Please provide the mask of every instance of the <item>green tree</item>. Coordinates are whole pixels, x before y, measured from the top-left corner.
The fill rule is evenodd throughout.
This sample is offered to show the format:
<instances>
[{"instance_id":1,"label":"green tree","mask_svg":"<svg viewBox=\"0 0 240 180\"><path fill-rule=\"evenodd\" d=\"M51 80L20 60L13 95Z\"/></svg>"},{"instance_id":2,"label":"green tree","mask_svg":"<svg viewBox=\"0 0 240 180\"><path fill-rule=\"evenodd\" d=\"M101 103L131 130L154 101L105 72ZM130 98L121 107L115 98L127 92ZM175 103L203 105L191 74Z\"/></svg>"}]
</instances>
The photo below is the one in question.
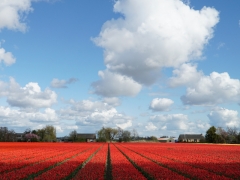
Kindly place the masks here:
<instances>
[{"instance_id":1,"label":"green tree","mask_svg":"<svg viewBox=\"0 0 240 180\"><path fill-rule=\"evenodd\" d=\"M77 135L77 131L76 130L72 130L74 131L70 132L69 137L70 140L74 142L76 142L78 139Z\"/></svg>"},{"instance_id":2,"label":"green tree","mask_svg":"<svg viewBox=\"0 0 240 180\"><path fill-rule=\"evenodd\" d=\"M108 127L108 128L105 129L106 135L108 141L113 141L116 136L118 132L118 130L113 128Z\"/></svg>"},{"instance_id":3,"label":"green tree","mask_svg":"<svg viewBox=\"0 0 240 180\"><path fill-rule=\"evenodd\" d=\"M103 127L98 131L97 132L97 141L102 142L106 142L107 140L106 136L105 135L105 128Z\"/></svg>"},{"instance_id":4,"label":"green tree","mask_svg":"<svg viewBox=\"0 0 240 180\"><path fill-rule=\"evenodd\" d=\"M124 142L129 142L131 139L131 132L126 130L124 132L123 130L122 139Z\"/></svg>"},{"instance_id":5,"label":"green tree","mask_svg":"<svg viewBox=\"0 0 240 180\"><path fill-rule=\"evenodd\" d=\"M37 131L36 129L36 134L40 137L40 141L43 141L45 134L45 129L38 129Z\"/></svg>"},{"instance_id":6,"label":"green tree","mask_svg":"<svg viewBox=\"0 0 240 180\"><path fill-rule=\"evenodd\" d=\"M219 138L217 134L216 133L216 128L213 126L209 128L206 132L205 138L208 143L216 143L218 138Z\"/></svg>"},{"instance_id":7,"label":"green tree","mask_svg":"<svg viewBox=\"0 0 240 180\"><path fill-rule=\"evenodd\" d=\"M102 127L104 128L101 128L98 132L97 130L98 141L103 142L110 141L114 140L114 139L118 133L118 129L108 127L106 128Z\"/></svg>"},{"instance_id":8,"label":"green tree","mask_svg":"<svg viewBox=\"0 0 240 180\"><path fill-rule=\"evenodd\" d=\"M36 130L32 130L33 131L30 133L35 134L37 135L37 131Z\"/></svg>"},{"instance_id":9,"label":"green tree","mask_svg":"<svg viewBox=\"0 0 240 180\"><path fill-rule=\"evenodd\" d=\"M56 130L54 126L48 125L44 127L45 128L39 129L37 130L37 134L40 138L41 141L48 142L55 142L56 140Z\"/></svg>"},{"instance_id":10,"label":"green tree","mask_svg":"<svg viewBox=\"0 0 240 180\"><path fill-rule=\"evenodd\" d=\"M47 142L52 142L56 141L56 128L53 126L48 125L44 128L45 130L45 135L43 140Z\"/></svg>"},{"instance_id":11,"label":"green tree","mask_svg":"<svg viewBox=\"0 0 240 180\"><path fill-rule=\"evenodd\" d=\"M126 142L130 141L132 137L131 136L131 132L127 130L124 130L119 127L118 126L117 131L118 131L116 137L117 137L119 142L123 142L122 141Z\"/></svg>"},{"instance_id":12,"label":"green tree","mask_svg":"<svg viewBox=\"0 0 240 180\"><path fill-rule=\"evenodd\" d=\"M154 136L152 136L151 135L150 140L155 142L158 141L158 138Z\"/></svg>"}]
</instances>

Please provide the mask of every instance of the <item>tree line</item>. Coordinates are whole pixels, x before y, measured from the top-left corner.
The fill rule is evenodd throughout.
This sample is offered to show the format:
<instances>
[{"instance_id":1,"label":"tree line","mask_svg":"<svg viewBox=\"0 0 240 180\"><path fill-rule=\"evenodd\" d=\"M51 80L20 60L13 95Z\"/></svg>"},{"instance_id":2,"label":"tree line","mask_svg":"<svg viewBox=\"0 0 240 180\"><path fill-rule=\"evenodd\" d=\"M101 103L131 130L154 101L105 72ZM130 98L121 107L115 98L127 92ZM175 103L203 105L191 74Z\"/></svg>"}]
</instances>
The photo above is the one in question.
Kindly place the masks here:
<instances>
[{"instance_id":1,"label":"tree line","mask_svg":"<svg viewBox=\"0 0 240 180\"><path fill-rule=\"evenodd\" d=\"M134 135L132 135L130 131L126 130L124 130L118 127L119 128L103 127L97 132L98 140L99 142L103 142L110 141L110 142L116 139L120 142L124 141L127 142L131 140L131 138L135 138L134 137ZM136 136L138 136L138 134L135 135Z\"/></svg>"},{"instance_id":2,"label":"tree line","mask_svg":"<svg viewBox=\"0 0 240 180\"><path fill-rule=\"evenodd\" d=\"M10 130L6 127L0 127L0 142L11 142L16 141L16 132L15 134L14 130Z\"/></svg>"},{"instance_id":3,"label":"tree line","mask_svg":"<svg viewBox=\"0 0 240 180\"><path fill-rule=\"evenodd\" d=\"M13 130L8 130L8 128L6 127L0 127L0 142L29 142L27 141L34 142L55 142L56 140L56 129L54 126L48 125L40 129L34 130L28 129L30 128L26 129L23 133L15 133L15 131Z\"/></svg>"},{"instance_id":4,"label":"tree line","mask_svg":"<svg viewBox=\"0 0 240 180\"><path fill-rule=\"evenodd\" d=\"M240 132L236 127L230 128L232 127L228 127L225 129L221 127L217 127L217 129L215 126L211 126L206 132L205 138L206 142L211 143L221 143L236 144L240 144Z\"/></svg>"},{"instance_id":5,"label":"tree line","mask_svg":"<svg viewBox=\"0 0 240 180\"><path fill-rule=\"evenodd\" d=\"M136 129L132 129L132 131L126 130L124 130L119 127L115 128L107 127L103 127L98 131L97 132L97 141L100 142L105 142L109 141L109 142L113 141L122 142L126 142L139 140L152 141L157 141L157 137L153 136L147 137L140 137Z\"/></svg>"}]
</instances>

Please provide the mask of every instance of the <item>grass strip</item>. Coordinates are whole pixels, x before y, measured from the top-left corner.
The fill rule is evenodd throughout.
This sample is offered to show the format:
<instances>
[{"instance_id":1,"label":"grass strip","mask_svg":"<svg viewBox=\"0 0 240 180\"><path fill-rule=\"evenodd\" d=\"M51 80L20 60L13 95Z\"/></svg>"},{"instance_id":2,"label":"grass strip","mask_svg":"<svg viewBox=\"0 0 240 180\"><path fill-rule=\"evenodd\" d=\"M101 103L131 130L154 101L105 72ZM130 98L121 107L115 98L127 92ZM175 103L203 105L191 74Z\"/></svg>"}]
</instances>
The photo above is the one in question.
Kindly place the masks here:
<instances>
[{"instance_id":1,"label":"grass strip","mask_svg":"<svg viewBox=\"0 0 240 180\"><path fill-rule=\"evenodd\" d=\"M106 162L105 177L104 175L105 180L112 180L113 179L112 174L111 158L110 156L111 152L110 149L110 145L108 142L108 147L107 158Z\"/></svg>"}]
</instances>

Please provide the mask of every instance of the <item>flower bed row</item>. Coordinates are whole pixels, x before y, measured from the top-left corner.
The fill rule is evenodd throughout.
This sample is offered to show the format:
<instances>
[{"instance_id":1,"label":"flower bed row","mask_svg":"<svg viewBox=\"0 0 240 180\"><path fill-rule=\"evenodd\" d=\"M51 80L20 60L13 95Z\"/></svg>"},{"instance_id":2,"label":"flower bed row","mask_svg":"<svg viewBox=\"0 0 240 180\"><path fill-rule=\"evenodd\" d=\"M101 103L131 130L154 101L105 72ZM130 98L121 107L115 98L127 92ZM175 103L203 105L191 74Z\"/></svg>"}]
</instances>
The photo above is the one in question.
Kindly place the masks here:
<instances>
[{"instance_id":1,"label":"flower bed row","mask_svg":"<svg viewBox=\"0 0 240 180\"><path fill-rule=\"evenodd\" d=\"M115 146L111 144L110 146L111 152L111 160L112 172L112 176L114 180L131 179L145 180L146 178L133 166L130 162Z\"/></svg>"},{"instance_id":2,"label":"flower bed row","mask_svg":"<svg viewBox=\"0 0 240 180\"><path fill-rule=\"evenodd\" d=\"M134 164L135 164L135 166L147 176L148 179L174 179L183 180L188 179L188 178L181 175L168 169L168 168L163 167L144 157L130 150L119 145L115 146Z\"/></svg>"},{"instance_id":3,"label":"flower bed row","mask_svg":"<svg viewBox=\"0 0 240 180\"><path fill-rule=\"evenodd\" d=\"M193 167L189 165L182 162L180 162L176 160L175 161L164 157L163 158L162 154L158 154L153 152L148 152L146 149L140 148L137 149L137 152L133 149L132 150L133 146L130 150L137 153L144 157L158 164L177 172L183 175L192 179L202 179L200 180L209 179L216 179L227 180L231 179L208 171L203 169ZM123 147L127 148L129 147L125 146Z\"/></svg>"},{"instance_id":4,"label":"flower bed row","mask_svg":"<svg viewBox=\"0 0 240 180\"><path fill-rule=\"evenodd\" d=\"M206 179L240 179L240 146L230 146L195 144L173 144L151 143L112 143L108 144L92 143L0 143L0 180L11 179L30 179L63 179L106 179L110 180L125 179Z\"/></svg>"},{"instance_id":5,"label":"flower bed row","mask_svg":"<svg viewBox=\"0 0 240 180\"><path fill-rule=\"evenodd\" d=\"M88 150L77 154L71 157L68 157L61 161L53 168L47 171L35 178L35 180L48 180L50 176L52 178L50 179L58 180L62 179L71 174L77 167L82 165L82 163L88 159L91 155L99 149L99 145L97 145Z\"/></svg>"},{"instance_id":6,"label":"flower bed row","mask_svg":"<svg viewBox=\"0 0 240 180\"><path fill-rule=\"evenodd\" d=\"M60 149L56 149L58 148L49 151L45 149L40 151L38 151L42 153L34 154L35 155L30 154L29 153L28 158L24 157L15 158L14 160L8 161L0 161L1 162L0 169L0 178L4 172L4 174L7 174L9 172L14 171L12 170L16 171L16 170L25 168L27 166L31 166L42 161L45 161L54 157L56 157L60 155L68 153L72 151L79 151L79 149L75 147L75 148L68 149L70 148L62 148L61 151L57 151ZM32 157L30 156L32 155Z\"/></svg>"},{"instance_id":7,"label":"flower bed row","mask_svg":"<svg viewBox=\"0 0 240 180\"><path fill-rule=\"evenodd\" d=\"M240 165L239 160L235 160L235 161L229 159L228 155L230 154L225 151L221 151L221 149L218 149L218 153L220 150L221 154L222 155L212 154L210 150L209 151L209 155L207 156L198 151L201 155L196 155L196 152L192 151L188 152L188 156L180 156L178 157L176 153L167 154L167 153L163 156L170 159L172 159L177 160L188 164L194 167L200 168L203 169L222 175L232 178L236 178L236 179L240 177L240 173L239 168L240 170ZM240 151L236 154L234 153L236 157L240 157ZM220 147L215 147L218 148Z\"/></svg>"},{"instance_id":8,"label":"flower bed row","mask_svg":"<svg viewBox=\"0 0 240 180\"><path fill-rule=\"evenodd\" d=\"M143 149L148 152L152 154L160 155L165 158L173 160L177 162L187 164L191 166L192 168L196 168L204 170L223 176L236 179L240 177L240 151L239 146L230 146L212 145L194 144L196 145L180 144L175 144L161 145L161 146L153 144L152 143L151 148L140 144L137 149ZM130 148L134 149L134 145ZM132 145L128 146L129 147Z\"/></svg>"},{"instance_id":9,"label":"flower bed row","mask_svg":"<svg viewBox=\"0 0 240 180\"><path fill-rule=\"evenodd\" d=\"M61 152L59 155L42 162L32 165L13 171L9 172L10 173L5 173L0 176L0 179L4 180L5 179L9 179L9 177L12 177L12 179L16 179L15 180L29 177L30 178L37 176L40 173L42 173L48 170L57 165L61 162L68 158L70 158L75 155L81 153L79 150L76 150L72 151L67 152L69 153L64 152L63 155ZM81 151L83 152L90 148L89 147L83 150ZM34 174L35 173L37 174Z\"/></svg>"},{"instance_id":10,"label":"flower bed row","mask_svg":"<svg viewBox=\"0 0 240 180\"><path fill-rule=\"evenodd\" d=\"M91 179L95 180L96 179L100 180L104 180L104 175L106 167L106 163L108 147L106 143L91 159L84 167L85 168L80 169L72 179L76 180L87 179Z\"/></svg>"}]
</instances>

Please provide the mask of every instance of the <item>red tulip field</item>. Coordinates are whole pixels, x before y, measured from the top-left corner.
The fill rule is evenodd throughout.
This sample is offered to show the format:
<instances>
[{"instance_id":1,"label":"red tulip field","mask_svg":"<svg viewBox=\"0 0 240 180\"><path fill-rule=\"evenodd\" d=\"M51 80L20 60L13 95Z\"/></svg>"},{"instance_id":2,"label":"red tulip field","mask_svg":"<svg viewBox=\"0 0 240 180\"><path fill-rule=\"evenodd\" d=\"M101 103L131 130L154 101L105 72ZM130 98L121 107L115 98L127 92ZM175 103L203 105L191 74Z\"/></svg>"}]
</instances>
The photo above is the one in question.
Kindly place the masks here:
<instances>
[{"instance_id":1,"label":"red tulip field","mask_svg":"<svg viewBox=\"0 0 240 180\"><path fill-rule=\"evenodd\" d=\"M41 180L74 179L80 179L84 180L91 179L110 179L116 179L120 180L125 179L134 179L138 180L147 179L173 179L177 180L186 179L240 179L240 146L230 145L197 144L171 143L88 143L32 143L0 143L0 180L32 179Z\"/></svg>"}]
</instances>

